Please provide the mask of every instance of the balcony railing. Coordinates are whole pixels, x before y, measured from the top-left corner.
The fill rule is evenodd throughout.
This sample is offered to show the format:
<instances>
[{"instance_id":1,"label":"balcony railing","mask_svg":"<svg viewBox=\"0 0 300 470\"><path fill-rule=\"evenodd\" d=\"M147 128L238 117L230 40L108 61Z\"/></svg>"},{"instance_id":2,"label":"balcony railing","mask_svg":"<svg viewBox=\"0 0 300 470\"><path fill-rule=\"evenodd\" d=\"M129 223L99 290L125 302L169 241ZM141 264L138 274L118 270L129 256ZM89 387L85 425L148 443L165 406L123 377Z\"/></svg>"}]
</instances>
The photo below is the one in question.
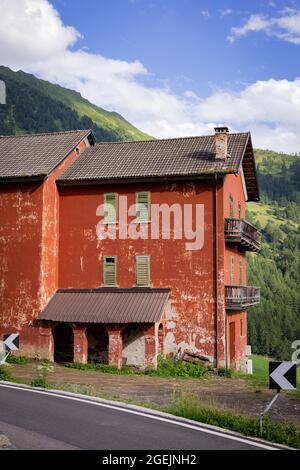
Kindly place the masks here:
<instances>
[{"instance_id":1,"label":"balcony railing","mask_svg":"<svg viewBox=\"0 0 300 470\"><path fill-rule=\"evenodd\" d=\"M260 304L260 287L246 286L248 287L238 286L225 286L225 297L226 309L231 310L240 310Z\"/></svg>"},{"instance_id":2,"label":"balcony railing","mask_svg":"<svg viewBox=\"0 0 300 470\"><path fill-rule=\"evenodd\" d=\"M261 246L261 234L256 227L249 223L243 219L234 219L230 218L225 220L225 241L232 243L239 244L242 249L252 251L256 251L260 250Z\"/></svg>"}]
</instances>

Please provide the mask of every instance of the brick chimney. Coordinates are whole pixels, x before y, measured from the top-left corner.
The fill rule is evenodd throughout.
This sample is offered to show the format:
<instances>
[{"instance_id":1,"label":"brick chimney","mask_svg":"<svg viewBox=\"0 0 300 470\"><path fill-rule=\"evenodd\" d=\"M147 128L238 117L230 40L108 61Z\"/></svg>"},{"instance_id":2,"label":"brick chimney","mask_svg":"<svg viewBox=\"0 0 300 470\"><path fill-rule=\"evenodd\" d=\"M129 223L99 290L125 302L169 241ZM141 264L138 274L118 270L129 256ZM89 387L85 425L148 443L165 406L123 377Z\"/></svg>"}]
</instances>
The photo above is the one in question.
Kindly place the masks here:
<instances>
[{"instance_id":1,"label":"brick chimney","mask_svg":"<svg viewBox=\"0 0 300 470\"><path fill-rule=\"evenodd\" d=\"M218 161L223 161L225 162L228 155L228 135L229 131L228 127L222 126L224 127L216 127L215 130L215 138L216 154L215 159Z\"/></svg>"}]
</instances>

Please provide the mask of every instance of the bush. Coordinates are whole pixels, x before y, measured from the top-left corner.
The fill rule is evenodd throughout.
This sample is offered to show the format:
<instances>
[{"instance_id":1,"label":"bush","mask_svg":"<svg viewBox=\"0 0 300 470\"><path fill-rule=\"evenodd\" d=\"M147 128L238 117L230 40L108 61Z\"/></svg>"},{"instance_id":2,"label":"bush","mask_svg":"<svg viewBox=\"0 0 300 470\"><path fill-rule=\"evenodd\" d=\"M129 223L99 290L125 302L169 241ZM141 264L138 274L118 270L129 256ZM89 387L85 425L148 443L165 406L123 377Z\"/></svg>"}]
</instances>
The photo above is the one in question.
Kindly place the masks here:
<instances>
[{"instance_id":1,"label":"bush","mask_svg":"<svg viewBox=\"0 0 300 470\"><path fill-rule=\"evenodd\" d=\"M231 430L245 435L251 437L261 437L272 442L286 445L300 449L300 429L294 425L286 423L271 423L267 416L264 422L263 434L260 436L259 419L240 414L227 410L222 410L212 407L205 407L200 404L198 398L192 394L187 393L181 395L163 411L193 420Z\"/></svg>"},{"instance_id":2,"label":"bush","mask_svg":"<svg viewBox=\"0 0 300 470\"><path fill-rule=\"evenodd\" d=\"M30 359L24 356L19 356L9 355L6 361L11 364L17 364L21 365L28 364Z\"/></svg>"},{"instance_id":3,"label":"bush","mask_svg":"<svg viewBox=\"0 0 300 470\"><path fill-rule=\"evenodd\" d=\"M158 363L157 370L149 368L145 370L145 374L148 375L162 377L182 377L201 378L211 369L206 366L199 365L195 365L181 361L175 361L170 358L166 358L160 354L158 358Z\"/></svg>"},{"instance_id":4,"label":"bush","mask_svg":"<svg viewBox=\"0 0 300 470\"><path fill-rule=\"evenodd\" d=\"M232 378L233 374L233 370L228 368L222 367L223 368L219 368L217 372L218 372L218 376L230 378Z\"/></svg>"},{"instance_id":5,"label":"bush","mask_svg":"<svg viewBox=\"0 0 300 470\"><path fill-rule=\"evenodd\" d=\"M47 380L43 377L39 377L37 378L32 380L31 382L31 386L35 387L44 388L50 388L50 385Z\"/></svg>"},{"instance_id":6,"label":"bush","mask_svg":"<svg viewBox=\"0 0 300 470\"><path fill-rule=\"evenodd\" d=\"M0 380L3 381L12 381L12 376L8 373L6 368L4 367L6 366L0 366Z\"/></svg>"},{"instance_id":7,"label":"bush","mask_svg":"<svg viewBox=\"0 0 300 470\"><path fill-rule=\"evenodd\" d=\"M124 366L120 369L116 366L106 364L102 364L92 363L84 364L76 362L72 363L67 363L63 364L65 367L75 369L89 371L96 371L106 373L123 375L130 375L135 374L138 372L133 369L127 366Z\"/></svg>"}]
</instances>

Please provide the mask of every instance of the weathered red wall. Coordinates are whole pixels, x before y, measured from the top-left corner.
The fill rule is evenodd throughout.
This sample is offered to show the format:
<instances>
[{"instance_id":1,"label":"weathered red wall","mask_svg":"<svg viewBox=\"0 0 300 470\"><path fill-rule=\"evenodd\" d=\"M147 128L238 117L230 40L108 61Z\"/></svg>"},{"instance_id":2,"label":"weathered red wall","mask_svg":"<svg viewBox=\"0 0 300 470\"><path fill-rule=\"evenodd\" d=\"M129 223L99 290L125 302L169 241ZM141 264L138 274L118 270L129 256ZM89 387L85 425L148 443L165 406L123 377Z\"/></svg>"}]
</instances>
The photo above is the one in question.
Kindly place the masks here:
<instances>
[{"instance_id":1,"label":"weathered red wall","mask_svg":"<svg viewBox=\"0 0 300 470\"><path fill-rule=\"evenodd\" d=\"M126 185L60 188L60 213L59 288L96 288L102 286L102 256L107 255L118 255L118 287L135 287L135 256L143 254L151 255L151 287L171 287L170 305L166 313L166 329L165 352L175 352L176 348L193 348L213 359L214 353L214 285L213 232L213 182L203 181L192 183L163 184L159 183ZM151 191L151 204L204 204L205 216L205 236L203 249L198 251L187 251L185 247L186 240L97 240L96 226L100 219L96 214L97 207L104 202L103 193L108 192L117 192L128 197L128 205L135 204L135 191ZM219 241L219 259L220 263L219 276L219 314L220 354L224 360L224 337L225 331L223 253L224 249L223 206L222 188L220 183L219 194L219 220L220 224Z\"/></svg>"},{"instance_id":2,"label":"weathered red wall","mask_svg":"<svg viewBox=\"0 0 300 470\"><path fill-rule=\"evenodd\" d=\"M241 203L242 213L242 218L245 218L246 208L246 201L243 187L242 178L240 174L235 175L231 174L224 177L224 208L225 218L230 216L230 210L229 195L232 194L233 200L234 217L238 219L238 204ZM245 355L245 351L247 343L247 313L244 311L239 311L237 312L227 312L228 331L229 333L229 323L234 322L235 324L235 331L236 343L234 359L235 359L235 366L239 368L244 366ZM225 273L225 285L230 285L231 281L230 276L231 255L234 257L234 285L240 285L240 260L242 263L242 285L247 286L247 273L246 256L245 252L240 250L235 244L225 244L225 265L224 269ZM242 320L243 326L243 335L240 334L240 324ZM228 345L230 342L230 338L228 338ZM230 351L228 346L228 356Z\"/></svg>"},{"instance_id":3,"label":"weathered red wall","mask_svg":"<svg viewBox=\"0 0 300 470\"><path fill-rule=\"evenodd\" d=\"M57 289L58 281L58 241L59 219L58 215L59 205L58 201L59 197L55 181L57 177L77 156L74 150L51 175L48 179L41 183L24 183L4 184L0 185L0 330L0 334L20 331L21 353L26 355L47 357L51 354L52 336L48 329L35 326L37 317ZM81 142L80 147L81 152L85 150L85 143Z\"/></svg>"}]
</instances>

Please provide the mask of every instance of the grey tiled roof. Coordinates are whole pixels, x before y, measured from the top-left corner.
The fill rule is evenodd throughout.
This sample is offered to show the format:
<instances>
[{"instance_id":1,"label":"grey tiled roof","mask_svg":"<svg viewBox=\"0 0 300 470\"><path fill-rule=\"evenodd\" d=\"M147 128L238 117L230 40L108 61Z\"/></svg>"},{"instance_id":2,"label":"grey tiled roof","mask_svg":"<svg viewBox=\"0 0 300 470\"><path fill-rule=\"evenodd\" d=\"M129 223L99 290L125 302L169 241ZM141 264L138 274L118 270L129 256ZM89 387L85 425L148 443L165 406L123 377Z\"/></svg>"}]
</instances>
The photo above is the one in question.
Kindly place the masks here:
<instances>
[{"instance_id":1,"label":"grey tiled roof","mask_svg":"<svg viewBox=\"0 0 300 470\"><path fill-rule=\"evenodd\" d=\"M162 315L164 306L169 296L169 289L141 289L101 288L99 289L61 289L57 291L39 317L39 320L66 322L91 323L158 323Z\"/></svg>"},{"instance_id":2,"label":"grey tiled roof","mask_svg":"<svg viewBox=\"0 0 300 470\"><path fill-rule=\"evenodd\" d=\"M108 181L113 180L161 177L182 176L208 174L216 172L233 173L238 171L245 152L246 146L249 140L250 133L228 134L228 152L230 156L225 163L215 161L215 135L206 136L146 141L107 143L101 143L90 148L78 158L74 162L67 170L60 175L58 182L65 184L72 184L78 182Z\"/></svg>"},{"instance_id":3,"label":"grey tiled roof","mask_svg":"<svg viewBox=\"0 0 300 470\"><path fill-rule=\"evenodd\" d=\"M81 130L77 131L73 131L43 134L38 134L19 136L6 136L0 137L0 181L3 182L16 179L25 178L33 178L42 179L47 176L66 158L69 153L73 151L80 142L91 134L91 130Z\"/></svg>"}]
</instances>

